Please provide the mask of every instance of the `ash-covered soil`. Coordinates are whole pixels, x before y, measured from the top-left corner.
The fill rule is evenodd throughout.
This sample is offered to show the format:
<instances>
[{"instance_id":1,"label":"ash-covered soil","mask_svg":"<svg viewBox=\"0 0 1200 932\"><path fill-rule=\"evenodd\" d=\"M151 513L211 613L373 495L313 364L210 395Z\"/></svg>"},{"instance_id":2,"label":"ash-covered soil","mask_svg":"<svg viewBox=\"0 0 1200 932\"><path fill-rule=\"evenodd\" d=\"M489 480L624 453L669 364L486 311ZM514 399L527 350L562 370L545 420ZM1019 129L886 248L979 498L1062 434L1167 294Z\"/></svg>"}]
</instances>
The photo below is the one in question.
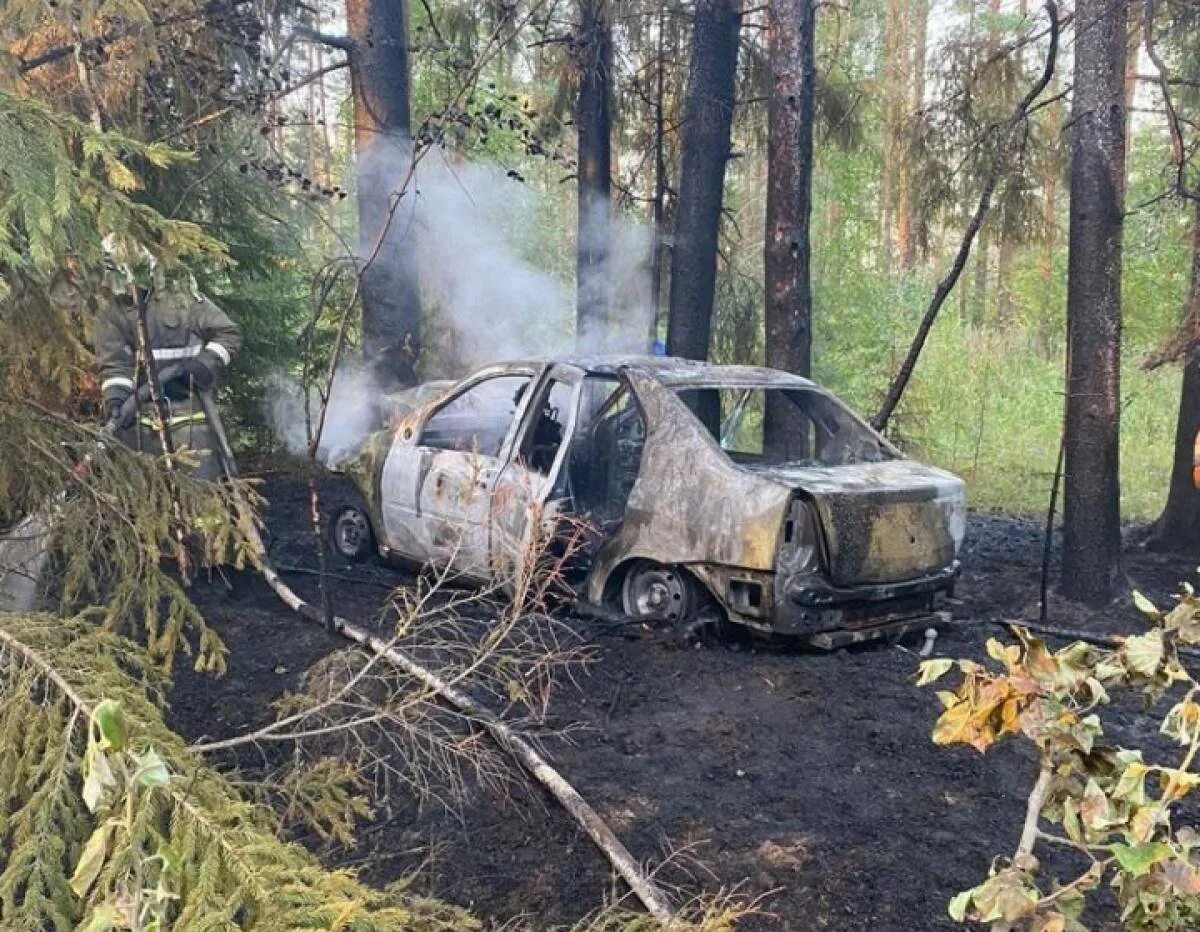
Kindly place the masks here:
<instances>
[{"instance_id":1,"label":"ash-covered soil","mask_svg":"<svg viewBox=\"0 0 1200 932\"><path fill-rule=\"evenodd\" d=\"M913 687L919 641L817 653L782 644L719 643L686 648L664 633L577 621L597 660L555 692L546 729L569 729L570 739L547 738L545 746L557 767L598 810L637 857L662 865L659 877L688 895L725 889L756 901L761 912L741 925L747 929L917 930L955 928L944 912L951 895L984 879L992 858L1015 847L1033 774L1031 755L1017 743L1003 744L985 756L963 748L936 748L928 738L939 708L931 691ZM417 889L461 904L498 923L518 916L530 927L572 922L593 910L620 888L606 860L549 797L519 779L507 795L481 790L455 813L395 797L362 830L357 848L346 850L312 843L329 863L354 865L370 881L382 885L415 872ZM271 702L296 685L307 666L347 642L293 616L255 576L235 575L231 592L218 583L199 585L196 598L232 649L228 674L219 680L181 672L172 699L171 722L187 736L228 736L272 719ZM981 657L986 638L1003 632L988 621L1036 617L1042 536L1038 522L992 515L972 516L953 615L960 623L938 637L937 655ZM287 477L266 477L274 558L283 566L315 566L305 485ZM403 585L405 576L382 566L335 567L334 601L338 613L361 620L380 618L389 585ZM1194 579L1194 563L1128 549L1129 583L1164 603L1181 579ZM1102 631L1134 631L1141 623L1127 600L1095 614L1052 598L1050 623ZM1113 710L1115 739L1146 742L1157 724L1132 702ZM317 594L313 577L294 573L287 578L307 598ZM350 493L330 481L321 487L330 509ZM1050 862L1066 879L1073 863ZM242 754L241 764L253 768L259 759Z\"/></svg>"}]
</instances>

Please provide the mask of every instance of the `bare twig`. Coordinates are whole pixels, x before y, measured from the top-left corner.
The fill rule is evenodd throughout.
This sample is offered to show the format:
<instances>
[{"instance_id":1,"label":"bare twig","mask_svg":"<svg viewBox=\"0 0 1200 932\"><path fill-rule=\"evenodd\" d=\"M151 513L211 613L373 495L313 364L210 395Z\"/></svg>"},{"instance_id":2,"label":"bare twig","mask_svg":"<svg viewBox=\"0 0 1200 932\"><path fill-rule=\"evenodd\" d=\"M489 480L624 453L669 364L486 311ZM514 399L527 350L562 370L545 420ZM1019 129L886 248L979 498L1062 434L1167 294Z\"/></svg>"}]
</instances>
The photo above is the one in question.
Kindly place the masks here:
<instances>
[{"instance_id":1,"label":"bare twig","mask_svg":"<svg viewBox=\"0 0 1200 932\"><path fill-rule=\"evenodd\" d=\"M1186 199L1200 201L1200 192L1190 189L1187 182L1188 154L1180 119L1171 95L1171 79L1166 65L1158 52L1154 31L1154 24L1156 5L1155 0L1144 0L1143 13L1143 40L1148 56L1158 72L1158 87L1163 100L1172 147L1172 159L1176 172L1174 185L1175 193Z\"/></svg>"},{"instance_id":2,"label":"bare twig","mask_svg":"<svg viewBox=\"0 0 1200 932\"><path fill-rule=\"evenodd\" d=\"M872 422L877 431L885 429L909 382L929 334L942 306L951 293L968 261L975 238L990 210L992 198L997 186L1009 163L1012 146L1028 117L1029 109L1051 81L1056 65L1060 27L1056 0L1046 0L1045 8L1050 21L1050 43L1042 73L1014 110L994 157L976 208L965 232L950 270L938 284L906 356Z\"/></svg>"}]
</instances>

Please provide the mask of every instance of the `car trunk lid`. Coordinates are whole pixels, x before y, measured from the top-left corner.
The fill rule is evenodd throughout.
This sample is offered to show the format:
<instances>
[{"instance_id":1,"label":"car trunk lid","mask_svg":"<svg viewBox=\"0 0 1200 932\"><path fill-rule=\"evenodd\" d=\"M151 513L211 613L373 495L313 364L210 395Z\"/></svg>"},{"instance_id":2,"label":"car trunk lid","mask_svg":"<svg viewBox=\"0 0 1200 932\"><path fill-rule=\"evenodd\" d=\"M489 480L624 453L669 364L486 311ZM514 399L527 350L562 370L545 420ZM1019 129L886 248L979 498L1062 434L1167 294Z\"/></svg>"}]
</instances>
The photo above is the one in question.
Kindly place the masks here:
<instances>
[{"instance_id":1,"label":"car trunk lid","mask_svg":"<svg viewBox=\"0 0 1200 932\"><path fill-rule=\"evenodd\" d=\"M799 490L812 501L822 526L827 547L827 570L834 585L847 586L901 582L929 575L953 564L965 530L964 482L952 474L907 459L831 467L777 466L749 468Z\"/></svg>"}]
</instances>

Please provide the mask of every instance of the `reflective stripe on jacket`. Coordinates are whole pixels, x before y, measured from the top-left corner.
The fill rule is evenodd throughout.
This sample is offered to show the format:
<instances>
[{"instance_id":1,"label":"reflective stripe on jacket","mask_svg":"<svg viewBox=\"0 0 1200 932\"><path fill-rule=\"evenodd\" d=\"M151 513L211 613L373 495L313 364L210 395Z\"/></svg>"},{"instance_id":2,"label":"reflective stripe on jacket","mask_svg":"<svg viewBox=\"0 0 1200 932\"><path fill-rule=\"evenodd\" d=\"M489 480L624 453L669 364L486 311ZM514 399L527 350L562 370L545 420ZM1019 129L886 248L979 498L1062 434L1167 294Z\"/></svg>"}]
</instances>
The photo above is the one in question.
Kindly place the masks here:
<instances>
[{"instance_id":1,"label":"reflective stripe on jacket","mask_svg":"<svg viewBox=\"0 0 1200 932\"><path fill-rule=\"evenodd\" d=\"M161 364L207 353L224 365L228 365L241 347L242 339L240 329L220 308L207 298L180 292L169 292L162 295L152 294L147 303L147 325L150 347L155 361ZM135 388L137 348L137 312L130 298L113 299L97 316L95 352L100 366L101 386L105 399L121 399Z\"/></svg>"}]
</instances>

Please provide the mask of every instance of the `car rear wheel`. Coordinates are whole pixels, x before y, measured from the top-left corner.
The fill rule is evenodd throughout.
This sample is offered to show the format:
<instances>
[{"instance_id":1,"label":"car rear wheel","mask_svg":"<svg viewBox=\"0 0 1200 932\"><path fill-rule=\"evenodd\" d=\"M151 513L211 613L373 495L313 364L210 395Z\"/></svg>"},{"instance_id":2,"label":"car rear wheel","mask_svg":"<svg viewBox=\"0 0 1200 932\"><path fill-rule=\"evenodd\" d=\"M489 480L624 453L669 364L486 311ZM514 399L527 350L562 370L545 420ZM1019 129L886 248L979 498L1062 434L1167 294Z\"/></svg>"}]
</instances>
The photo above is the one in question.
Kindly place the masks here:
<instances>
[{"instance_id":1,"label":"car rear wheel","mask_svg":"<svg viewBox=\"0 0 1200 932\"><path fill-rule=\"evenodd\" d=\"M704 600L700 585L686 571L674 566L660 564L647 560L639 560L631 566L625 575L622 586L622 606L625 614L639 621L681 625L690 622L697 614Z\"/></svg>"},{"instance_id":2,"label":"car rear wheel","mask_svg":"<svg viewBox=\"0 0 1200 932\"><path fill-rule=\"evenodd\" d=\"M330 526L330 537L333 550L342 557L351 562L360 562L369 558L375 550L374 538L369 519L364 510L356 506L347 506L338 512Z\"/></svg>"}]
</instances>

